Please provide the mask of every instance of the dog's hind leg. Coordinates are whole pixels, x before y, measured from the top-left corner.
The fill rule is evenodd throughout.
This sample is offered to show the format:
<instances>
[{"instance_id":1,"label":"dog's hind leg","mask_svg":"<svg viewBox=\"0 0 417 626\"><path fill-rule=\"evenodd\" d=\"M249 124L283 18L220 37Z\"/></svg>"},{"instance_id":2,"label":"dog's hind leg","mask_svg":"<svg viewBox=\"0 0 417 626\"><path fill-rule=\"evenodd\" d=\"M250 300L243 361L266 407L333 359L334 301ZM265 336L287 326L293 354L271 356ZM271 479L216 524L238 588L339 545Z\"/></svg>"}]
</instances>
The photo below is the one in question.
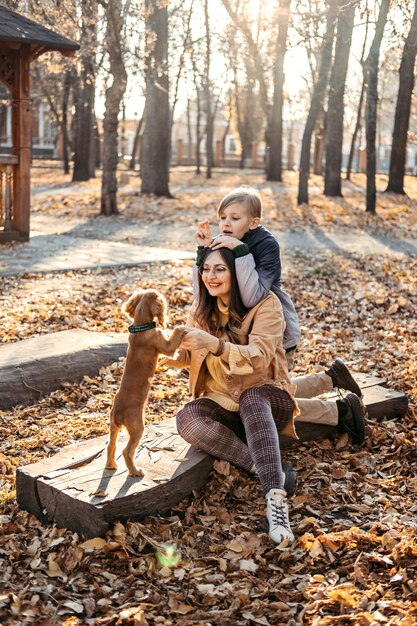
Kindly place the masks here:
<instances>
[{"instance_id":1,"label":"dog's hind leg","mask_svg":"<svg viewBox=\"0 0 417 626\"><path fill-rule=\"evenodd\" d=\"M133 430L128 428L129 438L127 445L123 451L123 455L129 475L132 476L140 477L144 476L144 472L141 469L137 468L134 462L135 453L143 434L144 430L143 421Z\"/></svg>"},{"instance_id":2,"label":"dog's hind leg","mask_svg":"<svg viewBox=\"0 0 417 626\"><path fill-rule=\"evenodd\" d=\"M115 457L117 437L121 427L116 425L111 419L110 428L110 433L109 442L107 448L107 459L105 467L106 469L117 470L117 465Z\"/></svg>"}]
</instances>

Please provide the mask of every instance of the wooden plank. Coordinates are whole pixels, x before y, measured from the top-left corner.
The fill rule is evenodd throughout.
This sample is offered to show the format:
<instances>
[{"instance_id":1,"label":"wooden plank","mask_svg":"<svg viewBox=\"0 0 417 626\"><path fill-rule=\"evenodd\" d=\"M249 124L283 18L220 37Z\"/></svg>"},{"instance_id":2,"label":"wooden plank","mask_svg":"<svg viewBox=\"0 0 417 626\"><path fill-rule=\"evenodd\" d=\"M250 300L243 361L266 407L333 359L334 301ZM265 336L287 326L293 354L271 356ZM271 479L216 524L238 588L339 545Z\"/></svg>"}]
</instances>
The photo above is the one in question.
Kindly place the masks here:
<instances>
[{"instance_id":1,"label":"wooden plank","mask_svg":"<svg viewBox=\"0 0 417 626\"><path fill-rule=\"evenodd\" d=\"M37 400L43 395L60 387L63 382L80 382L84 375L94 376L103 365L108 365L126 354L127 344L127 334L107 333L97 333L79 329L74 329L40 336L0 346L0 409L7 409L18 404L26 405Z\"/></svg>"},{"instance_id":2,"label":"wooden plank","mask_svg":"<svg viewBox=\"0 0 417 626\"><path fill-rule=\"evenodd\" d=\"M149 514L164 513L194 490L203 486L212 467L213 459L189 445L178 435L173 418L166 421L148 426L136 456L136 463L146 472L143 478L129 477L120 454L128 438L124 432L119 438L117 450L118 469L114 472L104 469L107 435L68 446L52 457L31 465L18 468L16 478L16 491L18 504L41 519L75 531L87 538L103 535L116 520L141 519ZM407 410L408 400L404 394L378 385L363 388L364 400L371 418L376 419L402 417ZM300 441L318 440L334 435L336 428L329 426L321 426L305 423L297 423L297 431ZM294 444L294 440L281 437L281 446L285 448ZM370 383L369 378L364 384Z\"/></svg>"},{"instance_id":3,"label":"wooden plank","mask_svg":"<svg viewBox=\"0 0 417 626\"><path fill-rule=\"evenodd\" d=\"M69 446L50 459L18 468L16 476L16 491L18 505L45 521L49 521L77 532L85 537L102 536L116 519L143 519L147 514L164 513L195 489L199 489L206 481L213 464L213 458L198 451L183 440L176 431L174 418L148 426L136 456L136 462L145 472L143 479L128 476L121 453L127 438L124 433L119 437L117 455L119 467L115 472L104 469L106 436Z\"/></svg>"}]
</instances>

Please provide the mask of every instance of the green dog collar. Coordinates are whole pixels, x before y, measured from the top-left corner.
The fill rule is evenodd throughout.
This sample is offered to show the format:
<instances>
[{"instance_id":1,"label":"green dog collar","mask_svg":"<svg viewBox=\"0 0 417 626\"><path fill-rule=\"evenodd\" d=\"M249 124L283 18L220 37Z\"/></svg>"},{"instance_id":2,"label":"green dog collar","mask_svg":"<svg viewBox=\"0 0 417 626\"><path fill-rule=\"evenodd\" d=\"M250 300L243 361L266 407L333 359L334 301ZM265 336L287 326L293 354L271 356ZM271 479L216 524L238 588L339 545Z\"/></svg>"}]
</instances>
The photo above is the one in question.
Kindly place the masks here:
<instances>
[{"instance_id":1,"label":"green dog collar","mask_svg":"<svg viewBox=\"0 0 417 626\"><path fill-rule=\"evenodd\" d=\"M156 328L156 322L152 321L154 322L144 324L142 325L135 325L133 324L128 327L128 331L131 333L137 333Z\"/></svg>"}]
</instances>

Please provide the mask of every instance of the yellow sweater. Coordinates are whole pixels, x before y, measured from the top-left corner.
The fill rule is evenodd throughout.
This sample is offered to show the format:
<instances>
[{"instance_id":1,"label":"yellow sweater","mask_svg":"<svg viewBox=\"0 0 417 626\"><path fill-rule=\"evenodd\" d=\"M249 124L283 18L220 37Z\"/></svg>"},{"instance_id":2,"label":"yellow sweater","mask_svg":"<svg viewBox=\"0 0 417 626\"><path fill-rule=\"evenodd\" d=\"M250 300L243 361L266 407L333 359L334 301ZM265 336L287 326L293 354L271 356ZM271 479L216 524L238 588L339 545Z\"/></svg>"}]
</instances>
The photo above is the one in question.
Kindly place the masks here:
<instances>
[{"instance_id":1,"label":"yellow sweater","mask_svg":"<svg viewBox=\"0 0 417 626\"><path fill-rule=\"evenodd\" d=\"M206 360L207 372L205 380L205 388L204 397L210 398L222 407L230 411L239 412L239 404L232 399L226 381L226 372L231 374L234 370L233 364L237 357L239 361L239 374L249 373L253 370L249 364L247 373L246 368L242 362L240 353L235 354L233 343L230 348L229 364L224 361L219 357L215 357L211 352L207 355ZM228 320L229 314L228 307L223 304L220 298L217 298L217 305L221 315L221 324L224 328Z\"/></svg>"}]
</instances>

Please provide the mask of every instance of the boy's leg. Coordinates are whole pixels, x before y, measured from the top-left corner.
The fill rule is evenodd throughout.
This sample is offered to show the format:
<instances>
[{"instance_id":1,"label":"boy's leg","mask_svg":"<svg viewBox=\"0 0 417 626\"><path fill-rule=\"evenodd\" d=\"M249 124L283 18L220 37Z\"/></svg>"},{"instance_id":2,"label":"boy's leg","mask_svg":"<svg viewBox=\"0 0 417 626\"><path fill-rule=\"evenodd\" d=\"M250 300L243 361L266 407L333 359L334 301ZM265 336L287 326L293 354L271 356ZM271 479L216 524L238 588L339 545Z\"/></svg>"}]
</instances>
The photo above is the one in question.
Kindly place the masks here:
<instances>
[{"instance_id":1,"label":"boy's leg","mask_svg":"<svg viewBox=\"0 0 417 626\"><path fill-rule=\"evenodd\" d=\"M314 398L336 387L353 393L360 397L363 395L358 384L353 377L348 368L341 358L337 358L333 363L328 370L317 374L315 373L293 378L292 382L298 386L295 394L297 398Z\"/></svg>"},{"instance_id":2,"label":"boy's leg","mask_svg":"<svg viewBox=\"0 0 417 626\"><path fill-rule=\"evenodd\" d=\"M322 425L329 425L337 427L339 432L343 433L347 432L351 438L353 443L362 444L365 438L365 429L367 412L362 400L355 393L349 393L345 398L335 401L325 401L317 399L296 398L301 413L295 417L295 422L305 422Z\"/></svg>"},{"instance_id":3,"label":"boy's leg","mask_svg":"<svg viewBox=\"0 0 417 626\"><path fill-rule=\"evenodd\" d=\"M331 377L324 372L320 372L292 378L290 381L298 387L294 395L298 398L315 398L320 395L333 389L333 383Z\"/></svg>"},{"instance_id":4,"label":"boy's leg","mask_svg":"<svg viewBox=\"0 0 417 626\"><path fill-rule=\"evenodd\" d=\"M339 416L338 406L336 401L326 401L317 399L299 398L297 397L296 399L300 412L295 418L295 422L307 422L315 424L322 424L338 426Z\"/></svg>"}]
</instances>

